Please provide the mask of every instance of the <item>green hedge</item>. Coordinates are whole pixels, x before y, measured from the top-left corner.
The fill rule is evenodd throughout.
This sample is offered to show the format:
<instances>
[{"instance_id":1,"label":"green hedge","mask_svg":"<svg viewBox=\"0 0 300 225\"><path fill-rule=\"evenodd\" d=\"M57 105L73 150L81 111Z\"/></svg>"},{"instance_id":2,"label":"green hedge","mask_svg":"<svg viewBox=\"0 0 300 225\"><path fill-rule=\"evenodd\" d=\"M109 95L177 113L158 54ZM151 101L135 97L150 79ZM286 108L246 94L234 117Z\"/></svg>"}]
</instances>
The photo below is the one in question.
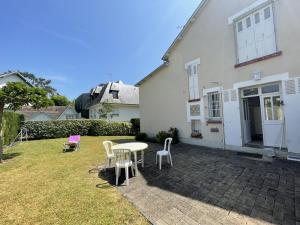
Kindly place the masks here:
<instances>
[{"instance_id":1,"label":"green hedge","mask_svg":"<svg viewBox=\"0 0 300 225\"><path fill-rule=\"evenodd\" d=\"M30 139L41 139L60 138L67 137L71 135L92 136L127 136L133 134L132 127L130 123L111 122L103 120L64 120L60 121L29 121L24 123L24 127L28 129L28 135Z\"/></svg>"},{"instance_id":2,"label":"green hedge","mask_svg":"<svg viewBox=\"0 0 300 225\"><path fill-rule=\"evenodd\" d=\"M18 134L20 130L20 126L22 121L24 121L24 116L15 112L5 111L3 115L2 128L3 140L3 144L6 145L10 144L16 137Z\"/></svg>"}]
</instances>

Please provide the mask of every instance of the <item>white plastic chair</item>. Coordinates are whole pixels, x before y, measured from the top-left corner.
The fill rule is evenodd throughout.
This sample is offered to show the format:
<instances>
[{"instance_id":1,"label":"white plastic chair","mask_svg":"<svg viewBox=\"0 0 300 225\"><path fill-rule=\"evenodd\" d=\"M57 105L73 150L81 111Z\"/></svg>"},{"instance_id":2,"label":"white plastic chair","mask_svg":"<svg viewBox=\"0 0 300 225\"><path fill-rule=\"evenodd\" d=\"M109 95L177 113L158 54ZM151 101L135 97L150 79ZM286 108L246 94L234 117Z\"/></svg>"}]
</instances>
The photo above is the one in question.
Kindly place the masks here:
<instances>
[{"instance_id":1,"label":"white plastic chair","mask_svg":"<svg viewBox=\"0 0 300 225\"><path fill-rule=\"evenodd\" d=\"M112 150L113 143L110 141L105 141L104 140L103 145L105 149L106 155L106 159L107 161L105 166L105 170L108 168L106 167L111 167L112 161L113 160L115 159L115 156L113 151Z\"/></svg>"},{"instance_id":2,"label":"white plastic chair","mask_svg":"<svg viewBox=\"0 0 300 225\"><path fill-rule=\"evenodd\" d=\"M156 157L156 165L158 162L158 157L159 159L159 168L161 171L162 165L162 157L165 156L167 157L168 163L172 164L171 165L172 168L173 166L173 165L171 153L170 149L171 147L171 143L173 139L171 138L167 138L165 141L164 145L164 149L160 151L157 152Z\"/></svg>"},{"instance_id":3,"label":"white plastic chair","mask_svg":"<svg viewBox=\"0 0 300 225\"><path fill-rule=\"evenodd\" d=\"M131 151L127 149L121 149L123 150L117 149L114 150L114 151L116 162L115 166L116 180L116 187L118 184L118 180L121 173L121 169L123 168L125 169L126 181L126 185L129 185L129 167L131 167L132 176L134 173L133 167L134 165L131 159Z\"/></svg>"}]
</instances>

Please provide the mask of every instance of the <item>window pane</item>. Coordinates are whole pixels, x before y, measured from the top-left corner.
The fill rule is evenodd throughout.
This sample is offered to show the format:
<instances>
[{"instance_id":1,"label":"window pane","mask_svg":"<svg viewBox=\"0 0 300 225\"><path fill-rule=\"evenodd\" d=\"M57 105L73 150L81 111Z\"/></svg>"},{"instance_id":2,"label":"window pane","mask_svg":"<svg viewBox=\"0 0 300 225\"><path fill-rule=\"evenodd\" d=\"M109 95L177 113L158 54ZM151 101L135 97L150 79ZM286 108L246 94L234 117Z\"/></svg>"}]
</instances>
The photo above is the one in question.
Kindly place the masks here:
<instances>
[{"instance_id":1,"label":"window pane","mask_svg":"<svg viewBox=\"0 0 300 225\"><path fill-rule=\"evenodd\" d=\"M274 84L272 85L263 86L262 88L262 92L263 94L270 93L278 92L280 91L279 84Z\"/></svg>"},{"instance_id":2,"label":"window pane","mask_svg":"<svg viewBox=\"0 0 300 225\"><path fill-rule=\"evenodd\" d=\"M280 96L274 96L273 99L274 115L274 120L283 120L282 108L281 105L281 100Z\"/></svg>"},{"instance_id":3,"label":"window pane","mask_svg":"<svg viewBox=\"0 0 300 225\"><path fill-rule=\"evenodd\" d=\"M196 105L191 105L190 108L190 115L193 116L200 116L200 105L198 104Z\"/></svg>"},{"instance_id":4,"label":"window pane","mask_svg":"<svg viewBox=\"0 0 300 225\"><path fill-rule=\"evenodd\" d=\"M200 133L201 127L201 121L199 120L192 120L192 132L195 133Z\"/></svg>"},{"instance_id":5,"label":"window pane","mask_svg":"<svg viewBox=\"0 0 300 225\"><path fill-rule=\"evenodd\" d=\"M251 18L249 16L246 20L246 22L247 28L251 27Z\"/></svg>"},{"instance_id":6,"label":"window pane","mask_svg":"<svg viewBox=\"0 0 300 225\"><path fill-rule=\"evenodd\" d=\"M272 108L271 97L267 97L265 98L264 99L264 106L265 116L265 120L273 120L272 112Z\"/></svg>"},{"instance_id":7,"label":"window pane","mask_svg":"<svg viewBox=\"0 0 300 225\"><path fill-rule=\"evenodd\" d=\"M270 18L271 14L271 10L269 6L268 8L265 8L264 11L264 18L266 19Z\"/></svg>"},{"instance_id":8,"label":"window pane","mask_svg":"<svg viewBox=\"0 0 300 225\"><path fill-rule=\"evenodd\" d=\"M220 94L216 92L214 93L209 93L208 96L208 100L209 114L209 118L212 119L217 119L221 117L220 114Z\"/></svg>"},{"instance_id":9,"label":"window pane","mask_svg":"<svg viewBox=\"0 0 300 225\"><path fill-rule=\"evenodd\" d=\"M246 96L257 95L258 93L258 88L251 88L243 90L243 95Z\"/></svg>"},{"instance_id":10,"label":"window pane","mask_svg":"<svg viewBox=\"0 0 300 225\"><path fill-rule=\"evenodd\" d=\"M243 25L241 20L239 23L238 21L238 32L241 32L243 29Z\"/></svg>"},{"instance_id":11,"label":"window pane","mask_svg":"<svg viewBox=\"0 0 300 225\"><path fill-rule=\"evenodd\" d=\"M259 12L255 14L255 24L258 24L260 21L260 13Z\"/></svg>"}]
</instances>

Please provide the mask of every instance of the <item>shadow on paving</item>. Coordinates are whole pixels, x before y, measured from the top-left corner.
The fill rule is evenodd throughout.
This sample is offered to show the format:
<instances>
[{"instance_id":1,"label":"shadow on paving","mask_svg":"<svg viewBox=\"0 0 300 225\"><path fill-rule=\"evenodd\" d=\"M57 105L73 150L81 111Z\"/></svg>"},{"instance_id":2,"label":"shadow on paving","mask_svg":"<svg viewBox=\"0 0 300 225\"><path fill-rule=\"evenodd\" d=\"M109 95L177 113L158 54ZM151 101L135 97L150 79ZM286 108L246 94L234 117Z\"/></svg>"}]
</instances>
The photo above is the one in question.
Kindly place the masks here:
<instances>
[{"instance_id":1,"label":"shadow on paving","mask_svg":"<svg viewBox=\"0 0 300 225\"><path fill-rule=\"evenodd\" d=\"M190 199L184 202L185 208L193 207L195 200L204 204L218 207L224 209L229 212L235 212L253 218L276 224L295 224L300 221L300 164L288 161L275 159L272 163L265 162L260 159L252 159L239 155L235 152L212 149L182 144L172 146L172 152L174 168L170 168L165 159L162 170L163 171L159 171L155 163L155 154L156 150L160 150L161 146L157 144L149 144L149 150L145 155L145 169L139 168L139 176L130 179L130 186L124 186L124 170L118 182L123 186L118 189L143 211L149 213L148 218L154 215L154 220L159 219L159 205L164 203L159 200L165 198L167 208L172 204L175 209L184 214L190 215L188 211L180 207L182 202L176 202L177 195ZM115 185L115 178L114 169L108 169L106 172L102 171L98 174L101 178L107 180L109 184ZM143 206L141 197L146 199ZM211 215L213 219L215 215Z\"/></svg>"}]
</instances>

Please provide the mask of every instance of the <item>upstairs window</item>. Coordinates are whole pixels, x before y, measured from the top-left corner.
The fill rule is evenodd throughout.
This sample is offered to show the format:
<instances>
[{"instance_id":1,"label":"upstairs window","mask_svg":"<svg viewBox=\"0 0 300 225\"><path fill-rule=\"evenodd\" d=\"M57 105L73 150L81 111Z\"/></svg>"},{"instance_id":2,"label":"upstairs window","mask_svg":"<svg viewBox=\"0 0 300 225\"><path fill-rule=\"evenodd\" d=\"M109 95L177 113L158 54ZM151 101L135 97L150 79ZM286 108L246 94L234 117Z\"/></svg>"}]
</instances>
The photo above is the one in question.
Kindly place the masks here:
<instances>
[{"instance_id":1,"label":"upstairs window","mask_svg":"<svg viewBox=\"0 0 300 225\"><path fill-rule=\"evenodd\" d=\"M195 63L187 66L187 70L189 83L189 100L196 100L200 98L199 90L198 79L198 64Z\"/></svg>"},{"instance_id":2,"label":"upstairs window","mask_svg":"<svg viewBox=\"0 0 300 225\"><path fill-rule=\"evenodd\" d=\"M243 18L236 22L236 34L238 59L239 63L241 63L265 56L277 52L276 45L275 33L274 22L274 18L272 4L264 7Z\"/></svg>"},{"instance_id":3,"label":"upstairs window","mask_svg":"<svg viewBox=\"0 0 300 225\"><path fill-rule=\"evenodd\" d=\"M119 91L110 90L110 94L112 95L113 99L119 99Z\"/></svg>"}]
</instances>

